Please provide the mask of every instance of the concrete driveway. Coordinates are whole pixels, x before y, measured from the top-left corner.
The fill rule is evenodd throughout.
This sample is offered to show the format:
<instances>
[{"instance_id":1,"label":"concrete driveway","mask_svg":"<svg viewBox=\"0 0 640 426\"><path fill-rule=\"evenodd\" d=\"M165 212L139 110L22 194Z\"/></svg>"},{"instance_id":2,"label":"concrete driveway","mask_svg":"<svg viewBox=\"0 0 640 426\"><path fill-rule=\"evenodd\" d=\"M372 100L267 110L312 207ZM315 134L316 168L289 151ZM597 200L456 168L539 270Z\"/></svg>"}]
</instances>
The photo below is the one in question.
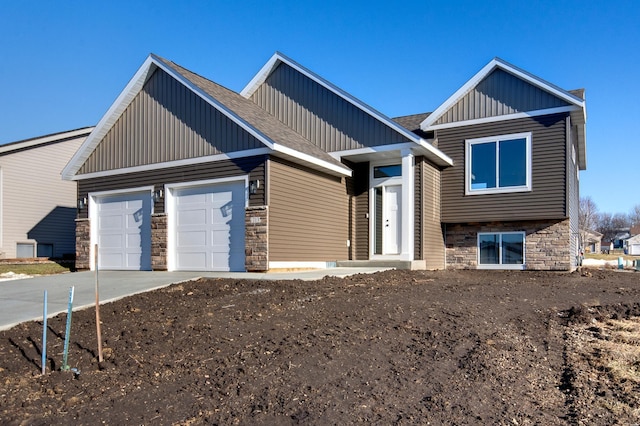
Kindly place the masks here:
<instances>
[{"instance_id":1,"label":"concrete driveway","mask_svg":"<svg viewBox=\"0 0 640 426\"><path fill-rule=\"evenodd\" d=\"M67 311L70 287L74 286L74 311L95 305L95 273L87 271L14 280L0 281L0 330L4 330L26 321L42 319L44 291L48 291L48 318ZM297 272L269 273L241 273L141 271L99 271L99 281L100 303L104 304L127 296L160 288L176 283L201 277L261 280L316 280L328 276L343 277L360 273L372 273L389 268L368 268L350 267Z\"/></svg>"}]
</instances>

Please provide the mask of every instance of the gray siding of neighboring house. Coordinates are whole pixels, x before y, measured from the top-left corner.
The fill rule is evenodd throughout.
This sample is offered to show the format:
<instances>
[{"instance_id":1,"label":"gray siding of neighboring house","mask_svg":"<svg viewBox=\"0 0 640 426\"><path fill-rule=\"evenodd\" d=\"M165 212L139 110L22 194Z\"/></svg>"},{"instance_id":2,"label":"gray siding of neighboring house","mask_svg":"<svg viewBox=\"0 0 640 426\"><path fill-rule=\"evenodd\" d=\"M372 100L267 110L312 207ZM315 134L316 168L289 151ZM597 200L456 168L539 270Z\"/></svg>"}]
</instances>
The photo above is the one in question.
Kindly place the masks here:
<instances>
[{"instance_id":1,"label":"gray siding of neighboring house","mask_svg":"<svg viewBox=\"0 0 640 426\"><path fill-rule=\"evenodd\" d=\"M271 157L269 167L269 261L326 261L347 260L349 252L347 245L349 217L348 212L349 199L345 179L320 173L281 159Z\"/></svg>"},{"instance_id":2,"label":"gray siding of neighboring house","mask_svg":"<svg viewBox=\"0 0 640 426\"><path fill-rule=\"evenodd\" d=\"M445 265L445 244L441 221L440 195L441 171L422 157L417 157L416 162L416 186L419 183L416 189L416 217L415 232L416 238L415 259L425 259L427 269L443 269Z\"/></svg>"},{"instance_id":3,"label":"gray siding of neighboring house","mask_svg":"<svg viewBox=\"0 0 640 426\"><path fill-rule=\"evenodd\" d=\"M570 105L553 95L524 81L501 69L496 69L485 78L472 90L462 98L433 124L440 124L505 115L514 113L566 106Z\"/></svg>"},{"instance_id":4,"label":"gray siding of neighboring house","mask_svg":"<svg viewBox=\"0 0 640 426\"><path fill-rule=\"evenodd\" d=\"M53 257L61 257L75 254L75 222L77 201L76 196L76 183L62 180L60 174L65 165L86 138L86 134L66 140L0 154L0 258L16 258L16 243L34 244L34 251L37 244L53 244Z\"/></svg>"},{"instance_id":5,"label":"gray siding of neighboring house","mask_svg":"<svg viewBox=\"0 0 640 426\"><path fill-rule=\"evenodd\" d=\"M281 63L250 98L271 114L322 149L328 152L356 149L365 147L407 142L407 138L324 87L285 64Z\"/></svg>"},{"instance_id":6,"label":"gray siding of neighboring house","mask_svg":"<svg viewBox=\"0 0 640 426\"><path fill-rule=\"evenodd\" d=\"M222 161L169 168L162 168L148 171L86 179L78 181L78 197L85 197L91 192L114 191L153 185L157 189L162 189L164 184L182 183L221 178L249 175L250 180L260 179L261 183L265 183L265 174L266 156L256 156L239 159ZM265 197L265 185L261 184L256 194L249 194L249 206L261 206L266 204ZM160 200L154 204L154 213L165 213L164 200ZM86 207L79 212L79 218L88 218L88 208Z\"/></svg>"},{"instance_id":7,"label":"gray siding of neighboring house","mask_svg":"<svg viewBox=\"0 0 640 426\"><path fill-rule=\"evenodd\" d=\"M567 202L567 152L565 123L568 118L568 112L550 115L510 120L438 130L436 134L439 141L439 148L453 159L455 166L442 171L442 223L452 223L549 219L564 218L568 217ZM524 192L465 196L465 139L502 135L532 131L532 191Z\"/></svg>"},{"instance_id":8,"label":"gray siding of neighboring house","mask_svg":"<svg viewBox=\"0 0 640 426\"><path fill-rule=\"evenodd\" d=\"M122 114L80 169L80 174L173 161L264 147L262 143L159 68L153 73L140 92Z\"/></svg>"}]
</instances>

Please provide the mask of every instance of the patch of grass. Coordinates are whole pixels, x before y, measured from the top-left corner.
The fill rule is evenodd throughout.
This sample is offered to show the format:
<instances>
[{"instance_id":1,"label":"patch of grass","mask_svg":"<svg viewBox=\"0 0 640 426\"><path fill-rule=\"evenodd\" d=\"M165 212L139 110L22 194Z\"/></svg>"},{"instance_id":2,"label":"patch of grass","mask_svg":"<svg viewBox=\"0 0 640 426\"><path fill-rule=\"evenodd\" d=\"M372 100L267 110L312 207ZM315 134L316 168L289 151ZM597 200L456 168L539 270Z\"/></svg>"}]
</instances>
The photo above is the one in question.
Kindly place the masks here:
<instances>
[{"instance_id":1,"label":"patch of grass","mask_svg":"<svg viewBox=\"0 0 640 426\"><path fill-rule=\"evenodd\" d=\"M610 260L616 260L619 258L617 257L622 257L626 260L633 260L640 259L638 256L633 256L621 254L611 254L589 253L585 253L584 257L587 259Z\"/></svg>"},{"instance_id":2,"label":"patch of grass","mask_svg":"<svg viewBox=\"0 0 640 426\"><path fill-rule=\"evenodd\" d=\"M48 275L64 273L71 271L71 264L67 265L59 265L61 264L50 262L52 263L24 264L0 264L0 274L10 272L18 274L37 275Z\"/></svg>"}]
</instances>

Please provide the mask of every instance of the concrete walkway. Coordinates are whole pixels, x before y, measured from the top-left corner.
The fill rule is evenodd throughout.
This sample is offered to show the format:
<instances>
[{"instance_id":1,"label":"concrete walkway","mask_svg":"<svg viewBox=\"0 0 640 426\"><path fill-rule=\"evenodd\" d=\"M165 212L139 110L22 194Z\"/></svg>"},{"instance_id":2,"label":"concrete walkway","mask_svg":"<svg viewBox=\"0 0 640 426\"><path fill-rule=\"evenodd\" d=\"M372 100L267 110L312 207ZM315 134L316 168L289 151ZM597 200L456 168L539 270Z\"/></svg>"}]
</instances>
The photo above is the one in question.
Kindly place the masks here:
<instances>
[{"instance_id":1,"label":"concrete walkway","mask_svg":"<svg viewBox=\"0 0 640 426\"><path fill-rule=\"evenodd\" d=\"M14 280L0 281L0 330L5 330L25 321L42 319L44 289L48 291L48 318L67 311L70 287L74 286L74 311L95 305L95 272L76 272L71 273ZM99 278L100 304L104 304L127 296L160 288L182 281L186 281L201 277L214 278L226 278L260 280L317 280L327 276L343 277L360 273L372 273L389 268L364 267L360 268L335 268L299 272L263 273L185 272L113 271L100 271Z\"/></svg>"}]
</instances>

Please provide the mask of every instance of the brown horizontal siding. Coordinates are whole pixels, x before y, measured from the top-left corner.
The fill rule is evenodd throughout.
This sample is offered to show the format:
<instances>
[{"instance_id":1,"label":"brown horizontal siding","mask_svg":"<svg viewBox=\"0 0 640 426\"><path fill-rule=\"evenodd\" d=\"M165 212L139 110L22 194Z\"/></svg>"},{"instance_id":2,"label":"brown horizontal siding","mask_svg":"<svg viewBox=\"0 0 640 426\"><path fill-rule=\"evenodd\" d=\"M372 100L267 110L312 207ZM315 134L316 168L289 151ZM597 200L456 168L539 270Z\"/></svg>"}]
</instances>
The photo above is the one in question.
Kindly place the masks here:
<instances>
[{"instance_id":1,"label":"brown horizontal siding","mask_svg":"<svg viewBox=\"0 0 640 426\"><path fill-rule=\"evenodd\" d=\"M142 90L132 101L80 169L80 174L186 159L263 147L262 143L195 94L159 68L145 84Z\"/></svg>"},{"instance_id":2,"label":"brown horizontal siding","mask_svg":"<svg viewBox=\"0 0 640 426\"><path fill-rule=\"evenodd\" d=\"M434 124L440 124L505 115L514 113L566 106L568 103L545 91L503 70L496 69L454 105L441 117Z\"/></svg>"},{"instance_id":3,"label":"brown horizontal siding","mask_svg":"<svg viewBox=\"0 0 640 426\"><path fill-rule=\"evenodd\" d=\"M426 161L421 162L422 180L422 242L422 259L425 259L427 269L443 269L445 266L445 244L441 221L441 172L438 168Z\"/></svg>"},{"instance_id":4,"label":"brown horizontal siding","mask_svg":"<svg viewBox=\"0 0 640 426\"><path fill-rule=\"evenodd\" d=\"M560 218L566 217L566 163L565 120L568 115L563 113L532 118L527 118L448 129L437 130L440 149L453 159L455 166L442 171L442 222L450 223L496 221L500 220L525 220ZM532 131L532 191L527 192L465 196L465 160L464 155L466 139L493 136Z\"/></svg>"},{"instance_id":5,"label":"brown horizontal siding","mask_svg":"<svg viewBox=\"0 0 640 426\"><path fill-rule=\"evenodd\" d=\"M327 152L355 149L365 147L407 142L407 138L341 97L285 64L280 64L252 96L251 99L288 126Z\"/></svg>"},{"instance_id":6,"label":"brown horizontal siding","mask_svg":"<svg viewBox=\"0 0 640 426\"><path fill-rule=\"evenodd\" d=\"M332 261L348 259L348 208L349 200L343 179L323 174L286 161L272 157L269 163L269 261Z\"/></svg>"},{"instance_id":7,"label":"brown horizontal siding","mask_svg":"<svg viewBox=\"0 0 640 426\"><path fill-rule=\"evenodd\" d=\"M256 206L265 205L265 170L266 156L255 156L246 158L185 166L110 176L82 180L78 181L78 197L86 197L91 192L111 191L152 185L158 189L162 188L166 184L180 183L237 176L249 175L250 180L260 179L261 183L258 193L249 195L249 206ZM154 212L159 213L164 213L164 199L154 204ZM88 214L87 207L78 213L80 218L86 218Z\"/></svg>"}]
</instances>

